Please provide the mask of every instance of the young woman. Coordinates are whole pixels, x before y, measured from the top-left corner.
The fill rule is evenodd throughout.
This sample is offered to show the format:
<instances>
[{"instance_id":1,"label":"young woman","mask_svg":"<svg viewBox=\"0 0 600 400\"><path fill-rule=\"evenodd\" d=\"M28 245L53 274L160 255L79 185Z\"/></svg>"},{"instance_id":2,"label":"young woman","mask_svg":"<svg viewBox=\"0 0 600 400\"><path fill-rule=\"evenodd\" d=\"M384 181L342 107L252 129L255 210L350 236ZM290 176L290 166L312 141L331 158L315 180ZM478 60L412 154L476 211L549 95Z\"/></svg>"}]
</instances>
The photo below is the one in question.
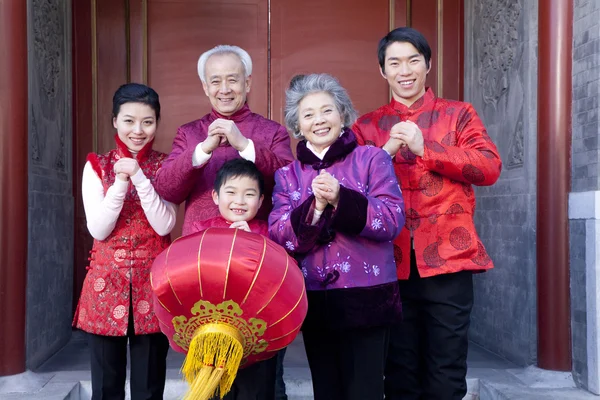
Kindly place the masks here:
<instances>
[{"instance_id":1,"label":"young woman","mask_svg":"<svg viewBox=\"0 0 600 400\"><path fill-rule=\"evenodd\" d=\"M154 314L150 278L150 268L155 257L170 244L169 234L175 224L176 206L161 199L153 188L153 180L166 155L151 149L160 116L160 105L158 95L153 89L141 84L125 84L117 90L113 98L113 125L117 132L115 136L116 148L104 154L90 154L84 167L82 193L88 229L95 239L86 276L73 325L89 333L93 400L124 399L127 357L127 345L129 341L131 363L130 386L132 400L163 399L166 371L166 357L169 346L168 340L160 331L158 320Z\"/></svg>"}]
</instances>

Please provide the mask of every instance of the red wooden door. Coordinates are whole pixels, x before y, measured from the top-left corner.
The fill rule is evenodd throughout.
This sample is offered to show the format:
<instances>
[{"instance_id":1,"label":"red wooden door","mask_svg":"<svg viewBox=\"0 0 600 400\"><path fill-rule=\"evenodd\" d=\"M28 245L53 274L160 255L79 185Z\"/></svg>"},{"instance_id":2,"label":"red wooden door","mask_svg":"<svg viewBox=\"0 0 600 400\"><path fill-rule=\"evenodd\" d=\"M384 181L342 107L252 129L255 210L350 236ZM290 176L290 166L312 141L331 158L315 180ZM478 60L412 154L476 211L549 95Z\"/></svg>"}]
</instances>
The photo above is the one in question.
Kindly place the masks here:
<instances>
[{"instance_id":1,"label":"red wooden door","mask_svg":"<svg viewBox=\"0 0 600 400\"><path fill-rule=\"evenodd\" d=\"M158 151L169 152L178 126L202 116L211 110L197 74L197 60L202 52L219 44L234 44L246 49L253 59L252 87L248 102L252 110L280 122L283 118L284 91L293 75L300 73L326 72L336 76L348 91L359 113L366 113L389 101L389 90L378 69L377 41L392 28L411 24L425 34L433 49L433 67L427 82L439 95L460 99L462 95L462 0L376 0L368 2L357 0L90 0L73 2L74 164L74 192L77 196L75 215L75 256L74 296L78 298L92 241L87 231L80 192L81 173L88 152L105 152L114 147L111 118L112 96L119 85L129 81L147 83L160 94L162 116L155 146Z\"/></svg>"}]
</instances>

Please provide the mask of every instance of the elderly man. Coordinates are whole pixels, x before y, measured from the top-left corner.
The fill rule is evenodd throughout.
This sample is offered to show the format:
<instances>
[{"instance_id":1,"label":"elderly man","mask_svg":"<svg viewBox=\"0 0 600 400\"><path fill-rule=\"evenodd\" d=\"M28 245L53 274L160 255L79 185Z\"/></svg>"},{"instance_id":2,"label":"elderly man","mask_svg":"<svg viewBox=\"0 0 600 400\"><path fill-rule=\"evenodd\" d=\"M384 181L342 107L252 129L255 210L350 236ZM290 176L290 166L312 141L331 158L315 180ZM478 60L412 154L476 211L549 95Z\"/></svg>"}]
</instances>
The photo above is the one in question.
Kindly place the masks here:
<instances>
[{"instance_id":1,"label":"elderly man","mask_svg":"<svg viewBox=\"0 0 600 400\"><path fill-rule=\"evenodd\" d=\"M431 89L424 87L431 64L431 49L423 35L412 28L397 28L379 41L378 54L381 75L389 84L392 94L392 102L359 118L353 129L360 144L380 146L391 155L402 190L406 208L406 227L394 242L396 262L403 308L403 323L392 332L385 374L385 398L392 400L461 400L466 393L468 331L473 300L473 273L491 269L493 264L476 232L473 220L475 197L472 185L492 185L499 177L502 164L496 147L488 135L483 124L470 104L436 97Z\"/></svg>"},{"instance_id":2,"label":"elderly man","mask_svg":"<svg viewBox=\"0 0 600 400\"><path fill-rule=\"evenodd\" d=\"M275 171L293 161L288 132L283 126L252 112L246 102L251 86L252 60L246 51L236 46L220 45L202 54L198 62L198 72L205 93L212 105L212 111L203 117L180 127L174 140L172 151L157 174L154 184L156 190L162 198L176 204L186 201L183 236L194 232L194 222L200 222L219 216L219 211L213 200L211 193L217 172L226 161L238 157L254 162L265 178L265 199L256 218L266 220L272 207L271 200ZM224 399L230 400L261 399L275 399L275 369L281 370L281 355L277 364L275 358L259 363L239 372L231 391ZM285 388L281 379L278 383L278 399L285 399Z\"/></svg>"},{"instance_id":3,"label":"elderly man","mask_svg":"<svg viewBox=\"0 0 600 400\"><path fill-rule=\"evenodd\" d=\"M256 218L267 220L271 207L271 196L275 171L293 161L288 133L284 127L277 123L252 112L246 102L251 86L252 60L246 51L236 46L220 45L202 54L198 62L198 72L205 93L212 105L212 111L200 119L188 123L180 127L174 140L172 151L158 173L154 184L157 192L166 200L176 204L186 202L183 236L194 232L192 222L206 220L220 215L217 208L210 193L218 170L228 160L239 157L249 160L255 163L264 176L266 189L265 200Z\"/></svg>"}]
</instances>

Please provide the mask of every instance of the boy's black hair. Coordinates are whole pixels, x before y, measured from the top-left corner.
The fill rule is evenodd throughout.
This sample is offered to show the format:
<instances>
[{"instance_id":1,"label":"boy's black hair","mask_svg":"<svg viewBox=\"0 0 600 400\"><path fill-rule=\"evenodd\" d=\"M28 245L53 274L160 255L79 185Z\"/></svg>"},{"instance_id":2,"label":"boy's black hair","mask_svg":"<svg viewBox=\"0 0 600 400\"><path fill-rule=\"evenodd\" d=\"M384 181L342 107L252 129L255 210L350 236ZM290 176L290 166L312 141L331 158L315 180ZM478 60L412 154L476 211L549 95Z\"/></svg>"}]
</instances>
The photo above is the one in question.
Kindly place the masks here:
<instances>
[{"instance_id":1,"label":"boy's black hair","mask_svg":"<svg viewBox=\"0 0 600 400\"><path fill-rule=\"evenodd\" d=\"M160 120L160 106L159 97L156 91L146 85L135 83L129 83L123 85L118 88L113 97L112 117L116 118L120 111L121 105L128 103L139 103L146 104L154 110L156 115L156 121Z\"/></svg>"},{"instance_id":2,"label":"boy's black hair","mask_svg":"<svg viewBox=\"0 0 600 400\"><path fill-rule=\"evenodd\" d=\"M427 68L429 68L431 57L431 49L425 37L418 31L412 28L406 27L400 27L391 31L381 39L378 45L378 58L379 64L383 72L385 72L385 55L388 47L395 42L406 42L412 44L420 54L424 56Z\"/></svg>"},{"instance_id":3,"label":"boy's black hair","mask_svg":"<svg viewBox=\"0 0 600 400\"><path fill-rule=\"evenodd\" d=\"M241 177L247 177L257 182L259 187L259 195L264 195L264 177L253 162L240 158L236 158L226 162L218 171L214 184L214 190L219 194L220 189L229 179Z\"/></svg>"}]
</instances>

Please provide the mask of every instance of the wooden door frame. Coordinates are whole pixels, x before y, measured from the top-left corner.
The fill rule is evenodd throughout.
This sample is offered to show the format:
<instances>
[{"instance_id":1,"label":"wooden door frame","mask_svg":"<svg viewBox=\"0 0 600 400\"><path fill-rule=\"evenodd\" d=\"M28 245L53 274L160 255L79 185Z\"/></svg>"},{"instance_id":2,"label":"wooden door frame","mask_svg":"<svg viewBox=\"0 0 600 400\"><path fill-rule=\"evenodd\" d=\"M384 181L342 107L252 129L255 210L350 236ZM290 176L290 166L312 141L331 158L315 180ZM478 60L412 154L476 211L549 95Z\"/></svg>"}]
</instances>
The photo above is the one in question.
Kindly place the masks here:
<instances>
[{"instance_id":1,"label":"wooden door frame","mask_svg":"<svg viewBox=\"0 0 600 400\"><path fill-rule=\"evenodd\" d=\"M91 249L92 240L88 234L81 196L81 181L83 168L88 153L105 151L98 138L98 107L102 102L103 111L99 117L104 118L107 105L106 94L102 99L98 99L98 84L97 80L99 64L97 35L105 32L105 25L98 26L97 5L104 7L111 2L123 2L122 31L125 49L125 60L118 60L123 64L118 67L119 73L128 81L147 82L147 0L82 0L72 2L72 21L73 27L72 46L73 122L73 191L76 197L74 208L74 254L73 311L76 306L86 272L84 267L88 265L88 250ZM436 39L429 38L435 54L441 55L433 60L437 69L443 71L442 80L433 88L437 95L462 100L463 96L464 68L464 0L427 0L435 3ZM412 0L389 0L389 28L413 25L412 13L419 4ZM268 64L268 102L267 109L272 115L271 104L273 98L271 91L270 58ZM142 26L142 31L130 30L127 26ZM451 89L449 85L442 85L443 82L457 82ZM138 44L131 47L130 43ZM265 0L271 5L271 0Z\"/></svg>"}]
</instances>

